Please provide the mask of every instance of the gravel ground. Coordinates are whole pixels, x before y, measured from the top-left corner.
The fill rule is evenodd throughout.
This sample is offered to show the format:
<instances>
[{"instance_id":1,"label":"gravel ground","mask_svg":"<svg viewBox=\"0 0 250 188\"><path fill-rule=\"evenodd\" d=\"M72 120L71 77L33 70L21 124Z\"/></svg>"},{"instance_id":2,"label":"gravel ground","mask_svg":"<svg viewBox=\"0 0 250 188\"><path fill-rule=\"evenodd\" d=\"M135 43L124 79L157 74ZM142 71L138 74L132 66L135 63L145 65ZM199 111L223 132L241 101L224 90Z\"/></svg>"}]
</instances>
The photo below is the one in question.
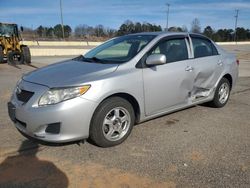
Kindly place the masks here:
<instances>
[{"instance_id":1,"label":"gravel ground","mask_svg":"<svg viewBox=\"0 0 250 188\"><path fill-rule=\"evenodd\" d=\"M0 65L0 149L0 187L109 187L120 187L124 188L133 187L230 187L250 187L250 79L250 73L240 66L240 72L244 71L245 77L240 77L237 85L231 95L229 102L224 108L216 109L200 105L149 121L135 126L129 138L122 144L115 147L103 149L87 143L73 143L57 146L41 145L26 139L16 130L7 115L6 103L15 84L22 74L61 59L53 58L48 61L47 58L40 57L34 60L33 66L26 66L12 67L5 64ZM236 45L225 48L238 52L240 61L244 60L244 66L250 68L250 58L246 55L249 51L242 52L245 48L237 50Z\"/></svg>"}]
</instances>

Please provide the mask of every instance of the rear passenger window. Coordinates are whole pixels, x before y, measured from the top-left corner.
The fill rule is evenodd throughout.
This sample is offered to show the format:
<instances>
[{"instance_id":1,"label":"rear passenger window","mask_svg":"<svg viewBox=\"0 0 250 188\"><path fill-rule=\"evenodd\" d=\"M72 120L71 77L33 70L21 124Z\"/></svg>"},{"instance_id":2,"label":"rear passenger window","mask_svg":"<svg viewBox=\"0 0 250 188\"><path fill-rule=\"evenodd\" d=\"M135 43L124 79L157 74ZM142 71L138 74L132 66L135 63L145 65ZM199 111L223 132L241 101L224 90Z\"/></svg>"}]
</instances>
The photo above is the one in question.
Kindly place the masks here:
<instances>
[{"instance_id":1,"label":"rear passenger window","mask_svg":"<svg viewBox=\"0 0 250 188\"><path fill-rule=\"evenodd\" d=\"M184 38L182 39L173 39L159 42L150 52L149 55L154 54L162 54L166 55L167 61L167 63L184 60L188 59L188 53L185 39Z\"/></svg>"},{"instance_id":2,"label":"rear passenger window","mask_svg":"<svg viewBox=\"0 0 250 188\"><path fill-rule=\"evenodd\" d=\"M204 57L209 56L218 55L218 53L216 48L211 42L211 41L205 39L197 38L192 38L193 47L194 51L194 58Z\"/></svg>"}]
</instances>

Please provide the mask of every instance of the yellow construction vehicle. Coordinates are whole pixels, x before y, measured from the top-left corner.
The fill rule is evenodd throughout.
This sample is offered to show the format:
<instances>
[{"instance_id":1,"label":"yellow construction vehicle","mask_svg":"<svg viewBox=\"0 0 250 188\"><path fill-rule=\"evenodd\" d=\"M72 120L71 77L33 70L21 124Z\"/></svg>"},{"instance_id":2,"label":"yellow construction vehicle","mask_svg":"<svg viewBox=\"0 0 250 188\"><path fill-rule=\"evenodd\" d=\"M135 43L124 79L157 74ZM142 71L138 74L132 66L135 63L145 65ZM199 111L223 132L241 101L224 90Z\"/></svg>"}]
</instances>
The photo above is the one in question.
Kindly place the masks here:
<instances>
[{"instance_id":1,"label":"yellow construction vehicle","mask_svg":"<svg viewBox=\"0 0 250 188\"><path fill-rule=\"evenodd\" d=\"M31 56L29 47L20 43L21 42L21 38L18 31L18 27L17 24L5 23L0 23L0 63L2 63L7 59L8 64L30 64L31 62ZM22 26L21 28L21 32L23 30Z\"/></svg>"}]
</instances>

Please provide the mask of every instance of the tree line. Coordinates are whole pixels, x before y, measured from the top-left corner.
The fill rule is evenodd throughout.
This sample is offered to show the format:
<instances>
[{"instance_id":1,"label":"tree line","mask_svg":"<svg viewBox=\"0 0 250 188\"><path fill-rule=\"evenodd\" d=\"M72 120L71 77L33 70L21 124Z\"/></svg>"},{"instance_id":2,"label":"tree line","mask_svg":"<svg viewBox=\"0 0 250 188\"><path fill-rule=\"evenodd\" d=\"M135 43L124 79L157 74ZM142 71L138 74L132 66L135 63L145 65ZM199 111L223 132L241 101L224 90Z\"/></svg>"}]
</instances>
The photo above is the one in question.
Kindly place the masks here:
<instances>
[{"instance_id":1,"label":"tree line","mask_svg":"<svg viewBox=\"0 0 250 188\"><path fill-rule=\"evenodd\" d=\"M68 25L63 25L64 31L64 37L67 39L93 39L93 37L97 39L97 40L110 38L131 33L145 32L162 31L161 25L157 25L145 22L142 23L138 22L134 23L130 20L126 21L120 26L118 30L112 29L108 27L106 27L100 24L96 26L95 27L84 24L76 26L74 30ZM24 27L23 37L24 36L29 39L31 35L33 38L44 39L63 39L62 24L58 24L53 27L46 27L41 25L34 30Z\"/></svg>"},{"instance_id":2,"label":"tree line","mask_svg":"<svg viewBox=\"0 0 250 188\"><path fill-rule=\"evenodd\" d=\"M121 24L118 30L114 29L101 25L101 24L93 27L85 24L79 25L74 28L74 30L68 25L63 25L64 31L64 35L65 39L72 40L106 40L106 39L131 33L148 32L163 31L162 26L146 22L140 23L142 22L133 22L128 20ZM215 30L210 26L206 26L202 31L199 19L195 18L191 24L190 30L189 31L185 25L181 27L177 26L173 26L167 29L168 31L173 32L186 32L188 31L196 33L201 33L215 41L219 42L230 41L234 41L235 37L235 31L232 29L221 29ZM58 24L53 27L46 27L41 25L35 29L25 28L24 29L23 35L27 38L33 37L33 39L53 39L57 40L63 38L62 28L62 24ZM250 40L250 30L239 26L236 30L236 36L237 41L243 41Z\"/></svg>"},{"instance_id":3,"label":"tree line","mask_svg":"<svg viewBox=\"0 0 250 188\"><path fill-rule=\"evenodd\" d=\"M217 42L227 42L236 40L239 41L245 41L250 40L250 29L246 29L242 27L237 27L236 30L236 36L235 34L235 30L231 29L220 29L216 30L211 27L212 26L207 26L202 30L200 25L200 21L196 18L193 21L192 20L190 32L203 34L204 35L208 37ZM176 32L187 32L188 30L186 26L181 26L183 27L171 27L167 30L169 31Z\"/></svg>"}]
</instances>

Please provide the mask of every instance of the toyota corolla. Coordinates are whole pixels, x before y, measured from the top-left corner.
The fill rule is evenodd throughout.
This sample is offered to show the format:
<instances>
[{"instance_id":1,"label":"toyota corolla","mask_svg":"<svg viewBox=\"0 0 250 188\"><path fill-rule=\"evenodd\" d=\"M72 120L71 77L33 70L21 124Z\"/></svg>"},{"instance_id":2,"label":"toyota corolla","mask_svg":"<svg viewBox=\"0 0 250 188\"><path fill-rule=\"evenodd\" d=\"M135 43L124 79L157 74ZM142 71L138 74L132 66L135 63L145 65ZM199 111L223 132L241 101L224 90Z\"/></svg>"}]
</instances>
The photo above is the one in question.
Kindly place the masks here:
<instances>
[{"instance_id":1,"label":"toyota corolla","mask_svg":"<svg viewBox=\"0 0 250 188\"><path fill-rule=\"evenodd\" d=\"M9 115L18 130L23 134L44 141L58 143L89 139L98 146L109 147L122 143L130 134L134 124L142 122L175 111L198 104L207 103L215 107L223 107L228 101L230 93L236 82L238 75L238 62L235 56L225 51L208 38L199 34L163 32L159 33L142 33L123 36L112 39L91 50L83 56L70 60L54 64L38 69L23 76L18 82L8 105Z\"/></svg>"}]
</instances>

